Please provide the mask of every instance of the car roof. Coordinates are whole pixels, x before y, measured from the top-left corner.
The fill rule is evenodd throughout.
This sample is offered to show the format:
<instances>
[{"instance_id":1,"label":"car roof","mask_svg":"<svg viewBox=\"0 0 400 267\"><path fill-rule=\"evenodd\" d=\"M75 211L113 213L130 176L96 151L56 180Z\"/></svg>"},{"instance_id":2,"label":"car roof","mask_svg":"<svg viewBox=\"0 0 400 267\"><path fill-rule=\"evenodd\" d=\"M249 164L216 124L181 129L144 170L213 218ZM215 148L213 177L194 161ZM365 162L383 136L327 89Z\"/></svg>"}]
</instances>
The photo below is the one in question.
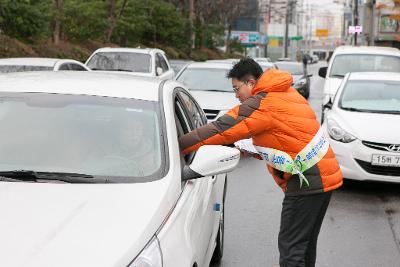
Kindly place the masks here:
<instances>
[{"instance_id":1,"label":"car roof","mask_svg":"<svg viewBox=\"0 0 400 267\"><path fill-rule=\"evenodd\" d=\"M34 66L41 66L52 67L59 61L65 59L49 58L32 58L29 57L25 58L4 58L0 59L0 65L15 65Z\"/></svg>"},{"instance_id":2,"label":"car roof","mask_svg":"<svg viewBox=\"0 0 400 267\"><path fill-rule=\"evenodd\" d=\"M109 97L138 99L152 101L158 101L159 97L159 86L162 81L156 78L135 76L131 74L111 73L83 72L75 72L71 71L59 72L49 72L44 72L9 73L0 75L0 92L25 92L46 93L101 96Z\"/></svg>"},{"instance_id":3,"label":"car roof","mask_svg":"<svg viewBox=\"0 0 400 267\"><path fill-rule=\"evenodd\" d=\"M362 80L381 81L400 81L400 73L390 72L355 72L349 74L349 80Z\"/></svg>"},{"instance_id":4,"label":"car roof","mask_svg":"<svg viewBox=\"0 0 400 267\"><path fill-rule=\"evenodd\" d=\"M219 69L228 69L232 68L232 64L234 64L230 61L223 62L221 61L216 61L212 62L209 61L205 62L199 62L189 63L187 66L187 68L200 68Z\"/></svg>"},{"instance_id":5,"label":"car roof","mask_svg":"<svg viewBox=\"0 0 400 267\"><path fill-rule=\"evenodd\" d=\"M149 54L154 51L160 52L165 54L165 52L159 49L151 48L126 48L122 47L114 48L110 47L106 47L104 48L100 48L95 51L96 53L99 52L119 52L136 53Z\"/></svg>"},{"instance_id":6,"label":"car roof","mask_svg":"<svg viewBox=\"0 0 400 267\"><path fill-rule=\"evenodd\" d=\"M280 65L303 65L303 63L292 61L278 61L274 63L279 66Z\"/></svg>"},{"instance_id":7,"label":"car roof","mask_svg":"<svg viewBox=\"0 0 400 267\"><path fill-rule=\"evenodd\" d=\"M368 46L341 46L337 48L336 48L335 52L336 56L338 54L379 54L396 56L400 56L400 50L396 48L388 47Z\"/></svg>"}]
</instances>

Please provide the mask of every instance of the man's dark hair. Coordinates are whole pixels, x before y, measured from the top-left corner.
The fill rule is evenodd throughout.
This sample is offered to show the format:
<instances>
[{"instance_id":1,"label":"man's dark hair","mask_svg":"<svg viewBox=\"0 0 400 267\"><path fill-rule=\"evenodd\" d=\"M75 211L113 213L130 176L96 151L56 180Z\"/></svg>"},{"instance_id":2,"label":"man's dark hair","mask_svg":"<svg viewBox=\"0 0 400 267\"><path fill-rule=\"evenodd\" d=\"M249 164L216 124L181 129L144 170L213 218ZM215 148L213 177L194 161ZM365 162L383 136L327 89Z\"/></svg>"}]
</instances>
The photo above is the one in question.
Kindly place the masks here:
<instances>
[{"instance_id":1,"label":"man's dark hair","mask_svg":"<svg viewBox=\"0 0 400 267\"><path fill-rule=\"evenodd\" d=\"M243 58L233 66L231 70L227 73L227 78L235 78L241 81L246 81L249 79L253 78L257 80L263 74L263 70L257 62L251 58L247 57L246 57L244 58Z\"/></svg>"}]
</instances>

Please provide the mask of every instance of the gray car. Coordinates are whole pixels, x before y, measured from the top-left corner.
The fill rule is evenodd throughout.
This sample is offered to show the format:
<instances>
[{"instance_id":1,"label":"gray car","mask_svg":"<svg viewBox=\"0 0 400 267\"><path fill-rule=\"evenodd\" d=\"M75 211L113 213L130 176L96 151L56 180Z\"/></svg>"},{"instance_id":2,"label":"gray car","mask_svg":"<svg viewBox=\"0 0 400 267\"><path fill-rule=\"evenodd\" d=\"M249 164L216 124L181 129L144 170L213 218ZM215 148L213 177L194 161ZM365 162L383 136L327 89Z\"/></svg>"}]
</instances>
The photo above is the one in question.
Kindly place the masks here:
<instances>
[{"instance_id":1,"label":"gray car","mask_svg":"<svg viewBox=\"0 0 400 267\"><path fill-rule=\"evenodd\" d=\"M307 71L306 67L302 63L294 62L289 62L279 61L275 63L281 71L282 70L287 71L291 73L293 77L293 85L292 85L303 97L307 99L309 98L310 90L310 77L312 77L312 74L308 74Z\"/></svg>"}]
</instances>

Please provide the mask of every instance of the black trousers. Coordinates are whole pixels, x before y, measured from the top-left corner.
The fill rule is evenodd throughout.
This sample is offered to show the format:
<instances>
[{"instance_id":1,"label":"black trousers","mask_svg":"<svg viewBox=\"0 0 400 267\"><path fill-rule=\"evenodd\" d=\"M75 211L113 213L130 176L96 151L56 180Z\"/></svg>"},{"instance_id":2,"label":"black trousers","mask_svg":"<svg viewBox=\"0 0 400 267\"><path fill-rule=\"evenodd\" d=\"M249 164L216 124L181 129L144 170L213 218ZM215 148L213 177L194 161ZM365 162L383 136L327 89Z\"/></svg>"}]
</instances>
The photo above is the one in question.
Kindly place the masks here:
<instances>
[{"instance_id":1,"label":"black trousers","mask_svg":"<svg viewBox=\"0 0 400 267\"><path fill-rule=\"evenodd\" d=\"M280 233L279 234L278 243L280 255L280 267L311 267L315 266L316 258L317 241L323 220L331 198L332 192L328 192L326 193L322 193L309 195L295 196L285 196L282 207Z\"/></svg>"}]
</instances>

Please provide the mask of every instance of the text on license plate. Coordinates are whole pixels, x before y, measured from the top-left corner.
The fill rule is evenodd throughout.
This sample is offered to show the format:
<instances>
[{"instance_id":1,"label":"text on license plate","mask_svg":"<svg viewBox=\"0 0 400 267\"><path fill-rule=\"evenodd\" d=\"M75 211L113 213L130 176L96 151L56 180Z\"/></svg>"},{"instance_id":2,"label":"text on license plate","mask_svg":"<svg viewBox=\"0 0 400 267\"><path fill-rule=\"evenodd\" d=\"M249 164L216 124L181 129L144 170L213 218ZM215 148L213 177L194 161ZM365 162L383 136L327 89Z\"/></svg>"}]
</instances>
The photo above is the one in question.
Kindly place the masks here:
<instances>
[{"instance_id":1,"label":"text on license plate","mask_svg":"<svg viewBox=\"0 0 400 267\"><path fill-rule=\"evenodd\" d=\"M376 154L372 155L372 160L371 164L374 165L385 166L389 166L400 167L400 154L399 156L389 155L379 155Z\"/></svg>"}]
</instances>

